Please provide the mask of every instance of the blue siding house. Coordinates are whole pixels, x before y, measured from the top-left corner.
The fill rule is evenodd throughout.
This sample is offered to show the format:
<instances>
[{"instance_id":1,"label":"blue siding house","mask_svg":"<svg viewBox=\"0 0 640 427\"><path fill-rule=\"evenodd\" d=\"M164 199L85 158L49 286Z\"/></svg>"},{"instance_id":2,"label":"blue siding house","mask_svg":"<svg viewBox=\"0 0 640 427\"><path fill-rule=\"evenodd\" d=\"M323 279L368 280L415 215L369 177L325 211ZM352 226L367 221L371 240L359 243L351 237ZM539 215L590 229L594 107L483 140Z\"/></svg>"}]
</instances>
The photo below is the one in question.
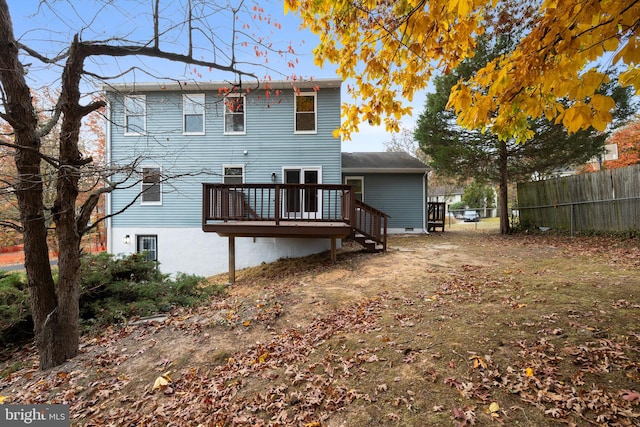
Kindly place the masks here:
<instances>
[{"instance_id":1,"label":"blue siding house","mask_svg":"<svg viewBox=\"0 0 640 427\"><path fill-rule=\"evenodd\" d=\"M256 183L317 184L341 184L340 139L333 136L333 131L340 126L340 80L330 79L310 82L272 81L267 87L235 89L227 83L146 83L104 87L108 101L107 148L108 160L113 167L133 165L135 170L130 177L133 185L113 192L107 200L108 214L115 214L108 223L108 250L113 253L145 252L160 263L162 271L209 275L227 271L228 259L227 240L214 233L203 232L203 183L238 184ZM297 256L328 250L334 242L326 239L258 237L238 239L236 263L241 268L275 260L282 257ZM114 179L125 177L124 171Z\"/></svg>"},{"instance_id":2,"label":"blue siding house","mask_svg":"<svg viewBox=\"0 0 640 427\"><path fill-rule=\"evenodd\" d=\"M285 257L300 256L332 249L348 233L340 224L354 220L346 210L351 206L349 189L342 186L340 140L332 135L340 123L340 80L327 79L310 82L276 81L265 86L237 89L226 83L148 83L104 87L108 104L108 122L106 132L108 161L114 168L123 167L113 180L129 178L130 185L112 192L107 201L108 214L113 214L108 223L108 251L118 254L141 252L158 261L163 272L183 272L208 275L251 266ZM283 211L288 211L287 226L297 227L293 219L315 221L315 229L291 228L285 233L220 227L252 220L251 226L262 225L272 219L282 227ZM276 211L277 217L257 217L256 210L266 204ZM251 184L263 184L280 193L256 193ZM319 234L319 225L336 230L324 235ZM327 217L329 209L340 213L340 218ZM233 207L238 200L242 207Z\"/></svg>"},{"instance_id":3,"label":"blue siding house","mask_svg":"<svg viewBox=\"0 0 640 427\"><path fill-rule=\"evenodd\" d=\"M426 233L428 228L427 199L428 166L404 152L358 152L354 153L342 153L342 171L344 183L353 186L356 198L389 215L388 228L388 233Z\"/></svg>"}]
</instances>

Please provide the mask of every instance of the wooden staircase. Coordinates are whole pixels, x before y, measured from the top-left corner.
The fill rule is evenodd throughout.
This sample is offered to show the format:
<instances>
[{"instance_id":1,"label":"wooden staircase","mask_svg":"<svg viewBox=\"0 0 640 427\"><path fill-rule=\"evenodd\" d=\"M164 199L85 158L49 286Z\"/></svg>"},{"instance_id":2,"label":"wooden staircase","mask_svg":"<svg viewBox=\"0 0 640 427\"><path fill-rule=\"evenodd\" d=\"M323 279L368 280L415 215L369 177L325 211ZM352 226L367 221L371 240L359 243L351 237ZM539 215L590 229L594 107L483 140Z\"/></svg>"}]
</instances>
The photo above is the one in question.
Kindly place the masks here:
<instances>
[{"instance_id":1,"label":"wooden staircase","mask_svg":"<svg viewBox=\"0 0 640 427\"><path fill-rule=\"evenodd\" d=\"M359 200L355 200L354 218L351 222L352 228L352 233L351 238L362 246L368 252L375 252L386 251L387 243L387 224L389 215Z\"/></svg>"}]
</instances>

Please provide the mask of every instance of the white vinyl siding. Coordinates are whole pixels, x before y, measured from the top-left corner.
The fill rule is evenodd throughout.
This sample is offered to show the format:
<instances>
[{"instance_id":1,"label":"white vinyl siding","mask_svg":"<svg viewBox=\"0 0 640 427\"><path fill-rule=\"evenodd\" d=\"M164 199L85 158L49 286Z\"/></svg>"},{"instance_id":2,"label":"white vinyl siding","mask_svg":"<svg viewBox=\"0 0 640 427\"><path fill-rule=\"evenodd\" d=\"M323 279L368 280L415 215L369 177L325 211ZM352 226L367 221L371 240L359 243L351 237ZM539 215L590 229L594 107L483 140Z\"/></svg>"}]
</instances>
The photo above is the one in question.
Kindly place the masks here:
<instances>
[{"instance_id":1,"label":"white vinyl siding","mask_svg":"<svg viewBox=\"0 0 640 427\"><path fill-rule=\"evenodd\" d=\"M146 131L146 95L131 95L129 96L125 96L124 100L125 116L125 135L143 135Z\"/></svg>"},{"instance_id":2,"label":"white vinyl siding","mask_svg":"<svg viewBox=\"0 0 640 427\"><path fill-rule=\"evenodd\" d=\"M187 94L183 96L183 130L184 134L204 134L205 114L205 94Z\"/></svg>"},{"instance_id":3,"label":"white vinyl siding","mask_svg":"<svg viewBox=\"0 0 640 427\"><path fill-rule=\"evenodd\" d=\"M245 96L241 94L230 94L225 97L224 104L224 134L237 134L244 135L246 131L245 102Z\"/></svg>"},{"instance_id":4,"label":"white vinyl siding","mask_svg":"<svg viewBox=\"0 0 640 427\"><path fill-rule=\"evenodd\" d=\"M147 205L158 205L162 204L161 177L161 171L159 167L142 167L142 188L141 203Z\"/></svg>"},{"instance_id":5,"label":"white vinyl siding","mask_svg":"<svg viewBox=\"0 0 640 427\"><path fill-rule=\"evenodd\" d=\"M317 109L316 92L306 93L303 92L295 95L295 133L300 134L317 134Z\"/></svg>"}]
</instances>

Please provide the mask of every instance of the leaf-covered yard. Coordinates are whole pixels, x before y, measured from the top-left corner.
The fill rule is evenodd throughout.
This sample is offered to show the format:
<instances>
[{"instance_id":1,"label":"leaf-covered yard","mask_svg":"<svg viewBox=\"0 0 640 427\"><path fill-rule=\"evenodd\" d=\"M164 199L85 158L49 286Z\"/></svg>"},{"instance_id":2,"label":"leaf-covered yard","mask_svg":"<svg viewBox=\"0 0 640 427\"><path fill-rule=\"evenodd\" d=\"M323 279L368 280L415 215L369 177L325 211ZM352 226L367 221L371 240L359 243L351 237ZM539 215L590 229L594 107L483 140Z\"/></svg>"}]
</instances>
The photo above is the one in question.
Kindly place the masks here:
<instances>
[{"instance_id":1,"label":"leaf-covered yard","mask_svg":"<svg viewBox=\"0 0 640 427\"><path fill-rule=\"evenodd\" d=\"M388 253L366 255L347 245L334 265L327 255L278 262L243 271L226 295L196 309L178 310L165 318L114 326L97 336L85 336L80 357L50 371L40 373L33 348L27 348L1 364L0 399L6 403L69 403L73 425L282 426L580 425L640 425L640 250L638 240L596 237L571 238L548 235L499 236L493 231L469 228L430 235L392 238Z\"/></svg>"}]
</instances>

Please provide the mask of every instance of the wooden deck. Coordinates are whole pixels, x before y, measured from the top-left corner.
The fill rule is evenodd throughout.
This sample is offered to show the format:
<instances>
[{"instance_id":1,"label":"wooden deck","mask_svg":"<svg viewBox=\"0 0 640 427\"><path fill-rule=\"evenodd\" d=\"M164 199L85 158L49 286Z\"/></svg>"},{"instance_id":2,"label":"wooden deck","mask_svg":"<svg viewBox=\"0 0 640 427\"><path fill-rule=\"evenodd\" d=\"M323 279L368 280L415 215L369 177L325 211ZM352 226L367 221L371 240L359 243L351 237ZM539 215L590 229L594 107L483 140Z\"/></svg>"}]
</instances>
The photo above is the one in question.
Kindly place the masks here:
<instances>
[{"instance_id":1,"label":"wooden deck","mask_svg":"<svg viewBox=\"0 0 640 427\"><path fill-rule=\"evenodd\" d=\"M227 237L231 236L240 237L290 237L309 238L326 237L345 238L350 236L352 230L350 225L344 222L321 222L299 221L238 221L207 224L203 224L203 230L207 232L215 232L221 236Z\"/></svg>"},{"instance_id":2,"label":"wooden deck","mask_svg":"<svg viewBox=\"0 0 640 427\"><path fill-rule=\"evenodd\" d=\"M232 284L235 280L235 237L327 238L331 239L331 256L334 261L336 257L336 240L351 237L370 250L379 246L386 251L388 215L356 199L351 187L347 185L301 184L213 184L205 183L203 187L202 229L206 232L214 232L229 239L229 277Z\"/></svg>"}]
</instances>

